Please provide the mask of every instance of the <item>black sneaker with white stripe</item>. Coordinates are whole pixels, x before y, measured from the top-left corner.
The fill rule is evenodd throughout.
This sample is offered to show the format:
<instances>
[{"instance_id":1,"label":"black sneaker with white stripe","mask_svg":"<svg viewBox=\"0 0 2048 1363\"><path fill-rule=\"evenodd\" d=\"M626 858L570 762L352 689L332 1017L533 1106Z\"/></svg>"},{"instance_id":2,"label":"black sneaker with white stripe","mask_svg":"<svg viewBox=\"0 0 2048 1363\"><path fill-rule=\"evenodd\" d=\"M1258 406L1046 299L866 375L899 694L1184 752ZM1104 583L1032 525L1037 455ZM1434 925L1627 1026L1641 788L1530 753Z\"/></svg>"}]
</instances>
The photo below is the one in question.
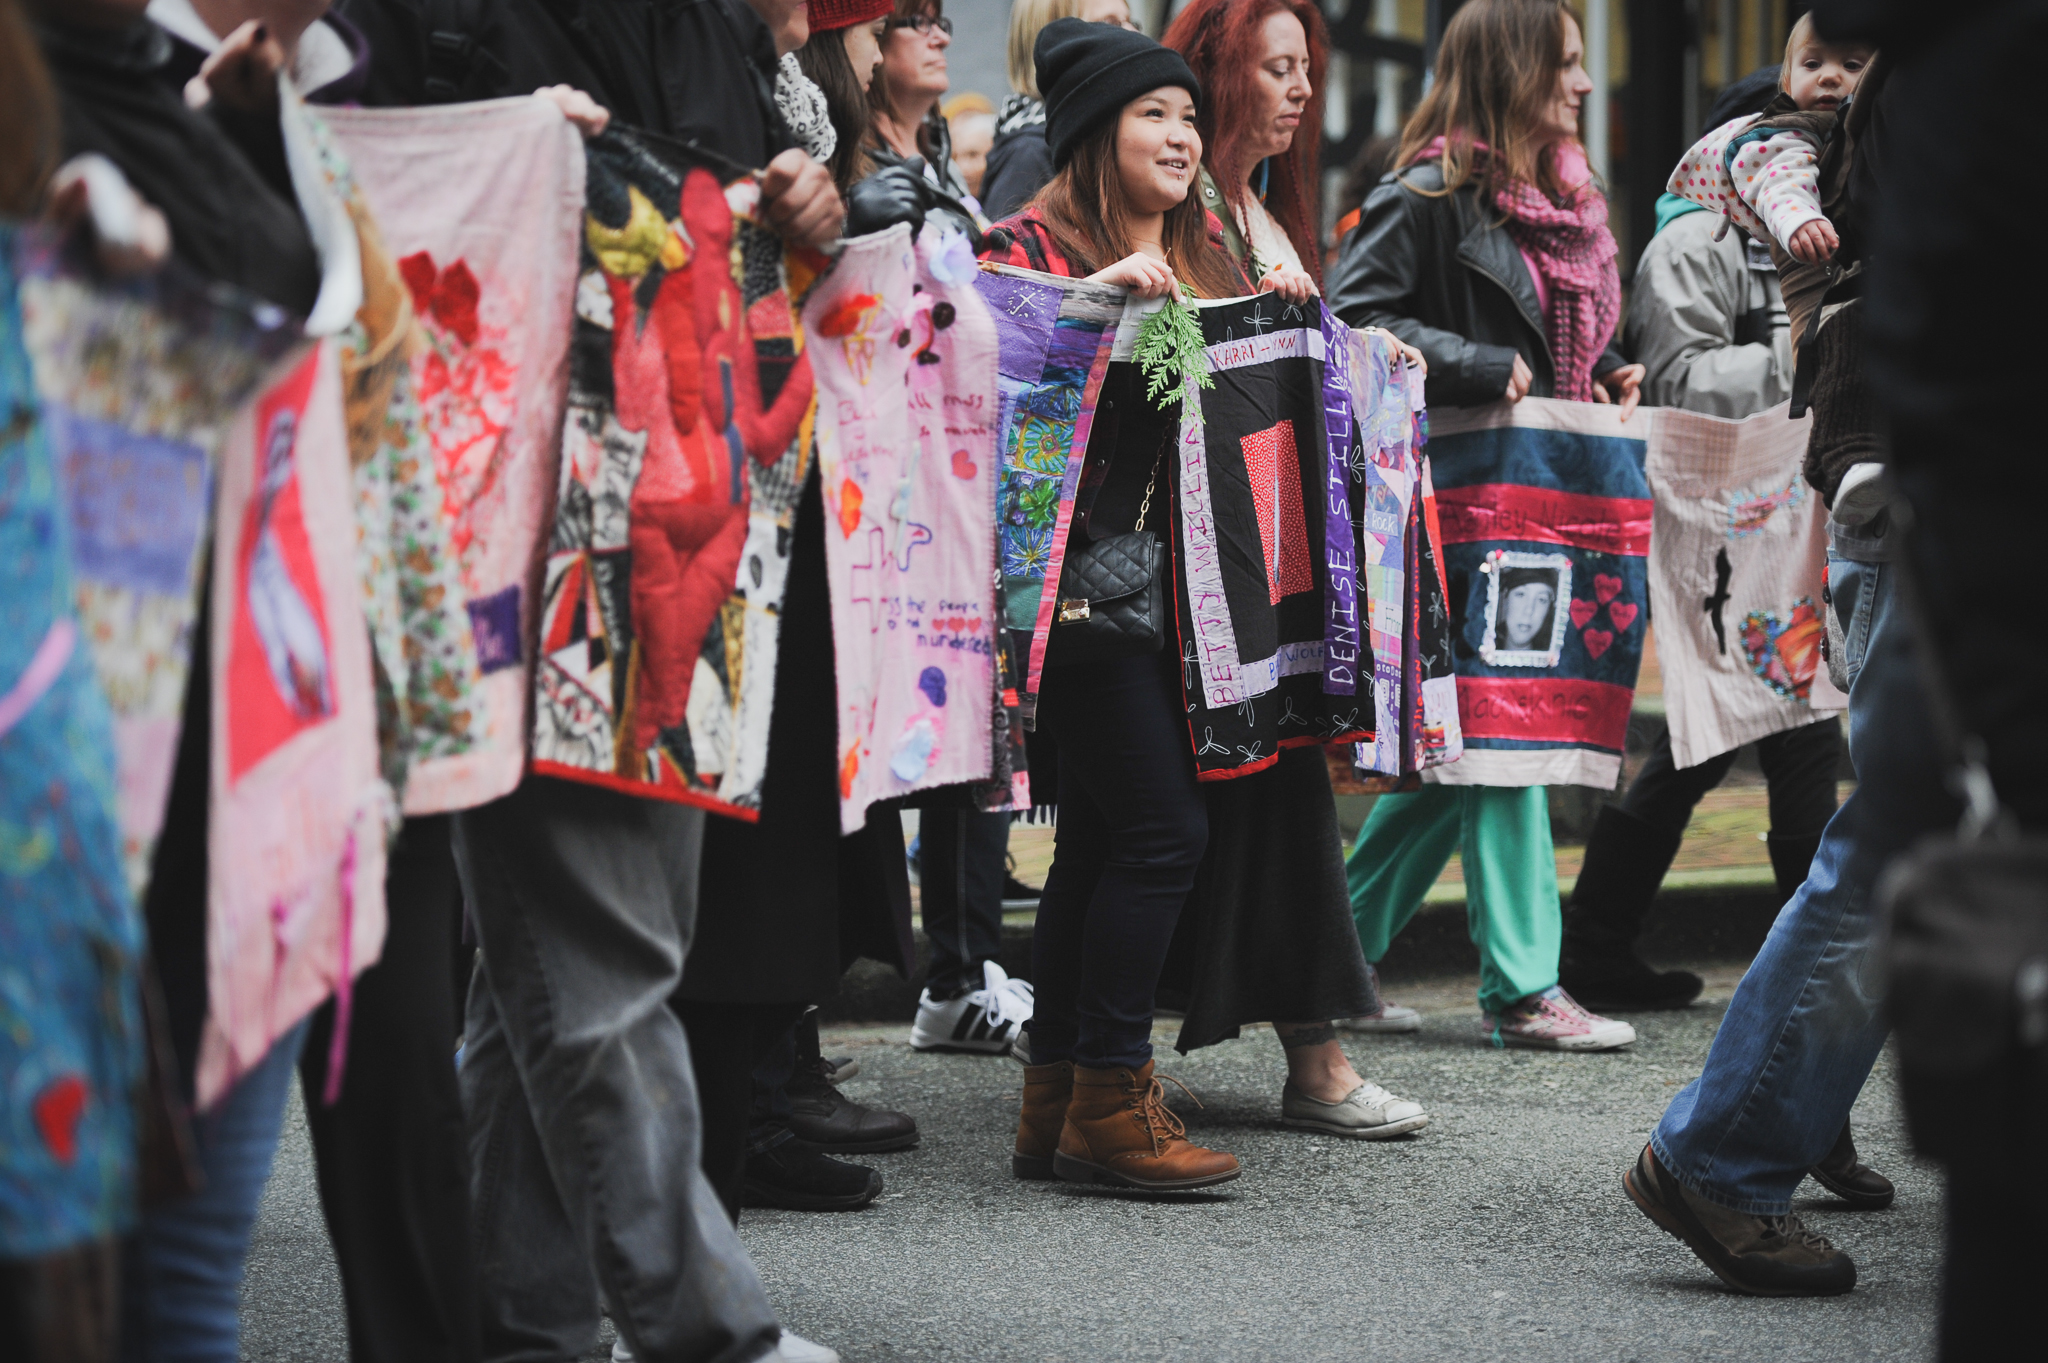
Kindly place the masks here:
<instances>
[{"instance_id":1,"label":"black sneaker with white stripe","mask_svg":"<svg viewBox=\"0 0 2048 1363\"><path fill-rule=\"evenodd\" d=\"M922 994L911 1037L912 1048L920 1051L947 1050L999 1054L1007 1052L1033 1013L1033 989L1029 982L1012 978L993 960L983 962L984 986L946 999L935 998L928 987Z\"/></svg>"}]
</instances>

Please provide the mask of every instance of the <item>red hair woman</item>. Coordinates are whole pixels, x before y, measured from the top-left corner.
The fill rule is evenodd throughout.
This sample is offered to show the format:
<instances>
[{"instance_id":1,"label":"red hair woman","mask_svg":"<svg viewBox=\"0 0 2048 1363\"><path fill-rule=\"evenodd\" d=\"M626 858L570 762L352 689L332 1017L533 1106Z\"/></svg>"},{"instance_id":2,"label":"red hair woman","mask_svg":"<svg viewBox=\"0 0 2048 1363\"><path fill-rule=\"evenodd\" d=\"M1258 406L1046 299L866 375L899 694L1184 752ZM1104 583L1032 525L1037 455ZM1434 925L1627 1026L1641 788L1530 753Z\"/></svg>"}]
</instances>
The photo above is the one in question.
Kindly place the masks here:
<instances>
[{"instance_id":1,"label":"red hair woman","mask_svg":"<svg viewBox=\"0 0 2048 1363\"><path fill-rule=\"evenodd\" d=\"M1255 282L1274 276L1271 288L1291 298L1305 299L1319 281L1317 238L1318 166L1322 119L1322 92L1330 42L1321 14L1312 0L1192 0L1169 25L1162 42L1184 56L1207 92L1198 125L1206 149L1201 181L1204 204L1222 220L1225 244Z\"/></svg>"}]
</instances>

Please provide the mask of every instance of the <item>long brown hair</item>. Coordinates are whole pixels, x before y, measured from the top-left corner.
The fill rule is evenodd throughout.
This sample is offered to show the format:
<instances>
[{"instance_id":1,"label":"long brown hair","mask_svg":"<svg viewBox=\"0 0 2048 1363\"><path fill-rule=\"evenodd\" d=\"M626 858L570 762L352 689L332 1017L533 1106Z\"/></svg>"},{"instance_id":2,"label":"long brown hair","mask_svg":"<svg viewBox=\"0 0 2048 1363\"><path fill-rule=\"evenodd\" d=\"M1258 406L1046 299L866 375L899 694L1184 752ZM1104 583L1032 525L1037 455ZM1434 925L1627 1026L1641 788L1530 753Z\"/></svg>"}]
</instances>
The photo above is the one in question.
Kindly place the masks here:
<instances>
[{"instance_id":1,"label":"long brown hair","mask_svg":"<svg viewBox=\"0 0 2048 1363\"><path fill-rule=\"evenodd\" d=\"M1263 25L1274 13L1293 13L1306 34L1311 92L1288 153L1272 158L1265 204L1290 239L1306 270L1320 280L1318 239L1319 161L1329 40L1322 14L1313 0L1192 0L1170 24L1161 42L1184 56L1203 86L1204 98L1197 125L1204 141L1204 160L1229 206L1242 211L1253 197L1248 181L1254 166L1247 136L1260 97L1257 87Z\"/></svg>"},{"instance_id":2,"label":"long brown hair","mask_svg":"<svg viewBox=\"0 0 2048 1363\"><path fill-rule=\"evenodd\" d=\"M1556 98L1568 19L1578 23L1578 13L1563 0L1467 0L1449 21L1440 43L1433 85L1403 129L1395 166L1409 168L1436 136L1445 139L1441 162L1446 194L1477 178L1487 198L1516 180L1536 186L1554 199L1563 199L1578 188L1562 184L1554 157L1542 156L1540 128L1546 106Z\"/></svg>"},{"instance_id":3,"label":"long brown hair","mask_svg":"<svg viewBox=\"0 0 2048 1363\"><path fill-rule=\"evenodd\" d=\"M6 132L0 136L0 216L27 216L37 209L45 186L59 159L60 123L52 86L36 41L16 0L0 0L0 128Z\"/></svg>"},{"instance_id":4,"label":"long brown hair","mask_svg":"<svg viewBox=\"0 0 2048 1363\"><path fill-rule=\"evenodd\" d=\"M895 111L887 74L886 49L891 36L899 25L893 24L883 37L885 59L876 69L866 97L872 113L885 113L894 119ZM935 160L940 143L938 133L942 123L936 99L916 130L916 144L928 162ZM943 0L895 0L893 19L904 20L923 14L935 19L943 16Z\"/></svg>"},{"instance_id":5,"label":"long brown hair","mask_svg":"<svg viewBox=\"0 0 2048 1363\"><path fill-rule=\"evenodd\" d=\"M867 96L846 52L843 28L813 33L796 54L801 71L823 91L828 119L835 130L837 142L828 169L841 196L874 169L865 149L873 119Z\"/></svg>"},{"instance_id":6,"label":"long brown hair","mask_svg":"<svg viewBox=\"0 0 2048 1363\"><path fill-rule=\"evenodd\" d=\"M1077 276L1092 274L1133 254L1137 248L1130 232L1127 198L1118 169L1116 145L1121 113L1106 118L1075 147L1067 163L1031 201ZM1201 195L1194 188L1163 216L1162 239L1168 262L1179 279L1205 298L1230 297L1246 291L1246 283L1225 251L1211 242Z\"/></svg>"}]
</instances>

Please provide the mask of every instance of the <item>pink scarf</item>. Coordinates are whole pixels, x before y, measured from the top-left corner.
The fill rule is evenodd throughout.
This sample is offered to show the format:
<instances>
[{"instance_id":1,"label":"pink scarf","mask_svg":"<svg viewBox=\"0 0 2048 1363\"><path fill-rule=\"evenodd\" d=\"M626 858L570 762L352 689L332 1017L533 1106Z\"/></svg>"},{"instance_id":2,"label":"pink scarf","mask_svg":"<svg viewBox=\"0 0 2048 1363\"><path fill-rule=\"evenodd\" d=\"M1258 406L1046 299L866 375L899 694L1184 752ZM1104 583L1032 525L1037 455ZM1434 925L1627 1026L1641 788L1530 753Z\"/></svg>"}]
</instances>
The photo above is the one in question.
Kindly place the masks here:
<instances>
[{"instance_id":1,"label":"pink scarf","mask_svg":"<svg viewBox=\"0 0 2048 1363\"><path fill-rule=\"evenodd\" d=\"M1544 321L1555 374L1555 397L1579 401L1593 401L1593 371L1619 320L1621 296L1617 262L1618 246L1607 227L1608 209L1605 197L1590 185L1590 174L1582 148L1568 142L1557 149L1559 177L1564 183L1579 186L1571 202L1561 208L1535 185L1513 180L1495 195L1496 204L1507 216L1507 230L1536 274L1540 292L1545 295ZM1415 162L1440 161L1444 150L1441 136L1424 147ZM1475 142L1473 151L1483 155L1488 148Z\"/></svg>"}]
</instances>

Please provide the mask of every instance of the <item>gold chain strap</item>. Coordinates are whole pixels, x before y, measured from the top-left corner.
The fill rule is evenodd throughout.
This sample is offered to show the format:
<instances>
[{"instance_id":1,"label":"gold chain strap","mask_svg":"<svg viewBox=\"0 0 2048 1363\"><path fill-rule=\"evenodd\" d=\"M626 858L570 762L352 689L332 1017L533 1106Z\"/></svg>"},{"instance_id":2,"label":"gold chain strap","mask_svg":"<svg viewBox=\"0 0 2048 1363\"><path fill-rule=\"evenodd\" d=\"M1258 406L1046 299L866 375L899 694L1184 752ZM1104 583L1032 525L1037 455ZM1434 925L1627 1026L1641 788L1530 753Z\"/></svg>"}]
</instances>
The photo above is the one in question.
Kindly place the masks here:
<instances>
[{"instance_id":1,"label":"gold chain strap","mask_svg":"<svg viewBox=\"0 0 2048 1363\"><path fill-rule=\"evenodd\" d=\"M1163 447L1156 456L1154 466L1148 478L1148 482L1137 520L1133 532L1143 531L1146 523L1160 465L1163 459Z\"/></svg>"}]
</instances>

